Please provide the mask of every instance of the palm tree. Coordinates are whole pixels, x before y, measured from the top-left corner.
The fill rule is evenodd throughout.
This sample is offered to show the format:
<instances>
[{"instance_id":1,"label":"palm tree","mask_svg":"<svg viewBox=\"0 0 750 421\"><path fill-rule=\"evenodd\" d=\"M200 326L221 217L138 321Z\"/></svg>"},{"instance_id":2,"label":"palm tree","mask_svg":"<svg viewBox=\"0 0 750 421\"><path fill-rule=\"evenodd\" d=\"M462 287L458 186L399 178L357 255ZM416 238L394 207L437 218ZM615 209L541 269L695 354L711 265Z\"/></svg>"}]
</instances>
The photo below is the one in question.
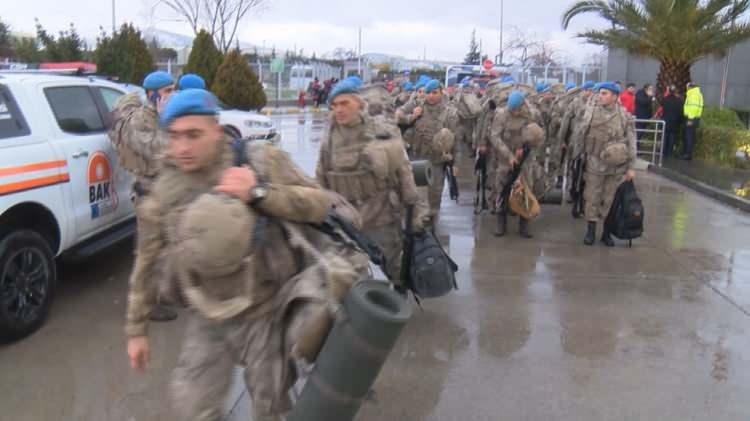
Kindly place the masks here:
<instances>
[{"instance_id":1,"label":"palm tree","mask_svg":"<svg viewBox=\"0 0 750 421\"><path fill-rule=\"evenodd\" d=\"M591 43L624 50L637 55L651 57L661 62L657 81L658 93L664 92L665 87L674 84L681 90L691 81L690 70L692 64L708 55L724 55L731 46L750 37L750 26L747 22L738 20L750 7L750 0L584 0L580 0L563 13L562 26L566 30L574 17L587 13L595 13L610 23L612 28L601 30L588 30L577 35Z\"/></svg>"}]
</instances>

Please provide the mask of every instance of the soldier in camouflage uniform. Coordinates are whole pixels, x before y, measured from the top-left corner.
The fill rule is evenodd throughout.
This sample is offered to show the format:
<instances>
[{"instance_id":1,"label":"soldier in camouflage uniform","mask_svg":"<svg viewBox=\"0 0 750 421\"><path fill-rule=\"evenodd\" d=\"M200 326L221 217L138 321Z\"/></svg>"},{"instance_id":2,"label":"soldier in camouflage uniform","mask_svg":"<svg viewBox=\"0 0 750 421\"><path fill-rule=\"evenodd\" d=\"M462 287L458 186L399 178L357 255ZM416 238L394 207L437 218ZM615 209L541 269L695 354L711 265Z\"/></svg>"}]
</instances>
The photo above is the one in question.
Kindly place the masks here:
<instances>
[{"instance_id":1,"label":"soldier in camouflage uniform","mask_svg":"<svg viewBox=\"0 0 750 421\"><path fill-rule=\"evenodd\" d=\"M567 103L562 108L564 112L557 135L557 142L568 150L572 142L571 137L575 131L576 125L582 117L586 106L593 93L594 82L588 81L582 85L580 90L572 92L572 96L569 97ZM570 157L574 159L576 157Z\"/></svg>"},{"instance_id":2,"label":"soldier in camouflage uniform","mask_svg":"<svg viewBox=\"0 0 750 421\"><path fill-rule=\"evenodd\" d=\"M455 97L454 102L457 111L458 119L458 126L456 132L457 141L473 149L474 143L474 132L478 117L481 110L481 105L469 80L465 79Z\"/></svg>"},{"instance_id":3,"label":"soldier in camouflage uniform","mask_svg":"<svg viewBox=\"0 0 750 421\"><path fill-rule=\"evenodd\" d=\"M332 112L326 134L322 140L316 172L316 178L323 187L337 192L349 201L360 213L365 234L379 244L386 256L386 275L396 286L401 286L400 269L402 246L402 220L407 206L415 206L419 199L410 163L405 152L403 141L393 125L377 116L372 116L363 109L368 106L360 96L357 87L342 82L336 85L330 97ZM412 225L417 231L422 228L422 215L415 211Z\"/></svg>"},{"instance_id":4,"label":"soldier in camouflage uniform","mask_svg":"<svg viewBox=\"0 0 750 421\"><path fill-rule=\"evenodd\" d=\"M534 109L530 108L523 95L520 91L512 91L508 97L507 106L496 109L489 135L480 146L480 150L492 149L497 159L494 173L495 179L493 183L493 200L499 201L508 199L498 197L505 186L509 171L517 165L523 153L524 143L528 146L530 152L523 165L521 176L517 183L523 183L530 187L534 185L534 177L539 176L535 168L538 164L535 158L539 145L543 142L544 136L543 128L537 123L539 118ZM507 230L507 207L504 206L498 210L498 225L495 235L504 236ZM528 220L519 217L520 235L525 238L532 238Z\"/></svg>"},{"instance_id":5,"label":"soldier in camouflage uniform","mask_svg":"<svg viewBox=\"0 0 750 421\"><path fill-rule=\"evenodd\" d=\"M291 407L287 391L295 379L293 360L313 362L330 325L332 311L368 263L354 249L330 240L307 224L321 224L333 207L358 225L358 214L340 197L323 189L294 165L285 153L268 145L248 146L244 157L251 167L233 167L242 152L230 147L217 118L217 100L207 91L194 89L178 93L170 100L160 118L168 134L168 148L159 177L153 182L151 194L144 199L137 256L130 281L126 319L127 348L132 368L143 371L150 359L146 317L154 301L149 284L165 276L189 308L184 342L171 386L176 420L221 421L223 404L232 382L234 365L243 366L245 382L251 394L254 421L279 421Z\"/></svg>"},{"instance_id":6,"label":"soldier in camouflage uniform","mask_svg":"<svg viewBox=\"0 0 750 421\"><path fill-rule=\"evenodd\" d=\"M635 178L636 140L632 118L617 100L620 93L620 87L611 81L600 84L597 101L590 101L572 139L583 144L577 145L572 149L584 152L586 161L584 198L585 202L585 216L588 222L584 243L591 246L595 242L597 222L604 220L608 214L617 189L624 180L631 180ZM615 244L605 226L601 239L604 244L610 247Z\"/></svg>"},{"instance_id":7,"label":"soldier in camouflage uniform","mask_svg":"<svg viewBox=\"0 0 750 421\"><path fill-rule=\"evenodd\" d=\"M401 86L401 91L394 100L393 104L395 109L397 109L402 106L406 104L410 99L414 92L414 86L409 80L405 80Z\"/></svg>"},{"instance_id":8,"label":"soldier in camouflage uniform","mask_svg":"<svg viewBox=\"0 0 750 421\"><path fill-rule=\"evenodd\" d=\"M444 129L453 134L458 121L454 111L445 101L440 83L436 80L432 80L425 85L425 100L423 106L419 106L415 103L409 103L397 111L397 118L401 124L413 124L415 129L415 136L411 141L410 150L413 158L419 160L429 160L432 165L432 182L428 189L427 197L430 208L429 215L433 220L438 214L441 206L442 196L445 180L445 171L446 163L458 159L458 149L455 141L441 145L436 136ZM453 165L454 177L458 172L457 167Z\"/></svg>"},{"instance_id":9,"label":"soldier in camouflage uniform","mask_svg":"<svg viewBox=\"0 0 750 421\"><path fill-rule=\"evenodd\" d=\"M166 144L166 140L158 127L158 116L175 88L174 82L171 76L165 72L150 73L144 80L143 86L146 90L147 102L143 102L138 92L127 94L120 98L113 107L113 123L108 135L118 154L120 165L132 175L134 180L131 197L134 202L139 237L140 235L142 204L151 191L151 187L158 173L161 157ZM150 316L153 321L165 321L174 320L177 316L176 312L159 301L154 307ZM152 286L159 291L158 297L165 295L164 286L155 282Z\"/></svg>"}]
</instances>

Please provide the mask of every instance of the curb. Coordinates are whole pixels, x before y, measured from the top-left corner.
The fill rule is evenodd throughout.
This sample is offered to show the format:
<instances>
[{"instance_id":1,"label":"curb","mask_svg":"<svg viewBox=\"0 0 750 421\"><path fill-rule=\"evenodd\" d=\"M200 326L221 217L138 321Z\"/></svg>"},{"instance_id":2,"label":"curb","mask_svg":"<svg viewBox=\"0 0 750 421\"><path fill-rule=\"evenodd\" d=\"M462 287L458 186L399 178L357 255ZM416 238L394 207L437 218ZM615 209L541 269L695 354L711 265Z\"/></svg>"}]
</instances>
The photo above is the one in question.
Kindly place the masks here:
<instances>
[{"instance_id":1,"label":"curb","mask_svg":"<svg viewBox=\"0 0 750 421\"><path fill-rule=\"evenodd\" d=\"M277 108L263 108L260 112L268 116L273 115L285 115L289 114L312 113L317 113L326 112L327 110L322 108L312 107L307 107L303 109L296 107L281 107Z\"/></svg>"},{"instance_id":2,"label":"curb","mask_svg":"<svg viewBox=\"0 0 750 421\"><path fill-rule=\"evenodd\" d=\"M648 171L657 174L677 183L696 191L720 202L738 209L742 211L750 213L750 200L745 199L696 180L678 172L667 168L649 165Z\"/></svg>"}]
</instances>

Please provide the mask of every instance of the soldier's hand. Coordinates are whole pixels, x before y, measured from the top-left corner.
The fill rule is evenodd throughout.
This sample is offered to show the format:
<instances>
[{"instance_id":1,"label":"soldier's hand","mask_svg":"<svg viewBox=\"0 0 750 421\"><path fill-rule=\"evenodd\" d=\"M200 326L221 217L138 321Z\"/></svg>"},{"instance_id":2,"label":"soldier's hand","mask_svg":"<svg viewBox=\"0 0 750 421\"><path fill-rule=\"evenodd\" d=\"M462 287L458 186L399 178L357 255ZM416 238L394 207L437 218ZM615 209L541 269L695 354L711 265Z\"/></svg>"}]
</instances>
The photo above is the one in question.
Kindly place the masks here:
<instances>
[{"instance_id":1,"label":"soldier's hand","mask_svg":"<svg viewBox=\"0 0 750 421\"><path fill-rule=\"evenodd\" d=\"M233 167L224 171L218 185L213 190L224 193L237 198L247 203L250 201L250 190L257 185L257 181L255 173L247 167Z\"/></svg>"},{"instance_id":2,"label":"soldier's hand","mask_svg":"<svg viewBox=\"0 0 750 421\"><path fill-rule=\"evenodd\" d=\"M142 372L146 367L150 359L150 355L149 342L147 336L138 336L136 337L129 337L127 345L127 350L130 361L131 368Z\"/></svg>"},{"instance_id":3,"label":"soldier's hand","mask_svg":"<svg viewBox=\"0 0 750 421\"><path fill-rule=\"evenodd\" d=\"M486 145L482 145L478 146L478 152L481 154L485 154L487 150L487 149Z\"/></svg>"},{"instance_id":4,"label":"soldier's hand","mask_svg":"<svg viewBox=\"0 0 750 421\"><path fill-rule=\"evenodd\" d=\"M516 159L519 160L523 157L523 149L519 148L520 149L516 149L515 154Z\"/></svg>"},{"instance_id":5,"label":"soldier's hand","mask_svg":"<svg viewBox=\"0 0 750 421\"><path fill-rule=\"evenodd\" d=\"M421 116L423 112L423 111L422 107L416 107L413 111L413 113L412 114L414 119L415 119Z\"/></svg>"},{"instance_id":6,"label":"soldier's hand","mask_svg":"<svg viewBox=\"0 0 750 421\"><path fill-rule=\"evenodd\" d=\"M518 165L518 161L515 157L511 159L509 163L512 169Z\"/></svg>"},{"instance_id":7,"label":"soldier's hand","mask_svg":"<svg viewBox=\"0 0 750 421\"><path fill-rule=\"evenodd\" d=\"M452 174L454 177L458 177L459 173L458 167L457 166L453 166L452 169Z\"/></svg>"},{"instance_id":8,"label":"soldier's hand","mask_svg":"<svg viewBox=\"0 0 750 421\"><path fill-rule=\"evenodd\" d=\"M635 170L629 170L625 173L624 178L624 180L627 181L632 181L635 177L636 175Z\"/></svg>"}]
</instances>

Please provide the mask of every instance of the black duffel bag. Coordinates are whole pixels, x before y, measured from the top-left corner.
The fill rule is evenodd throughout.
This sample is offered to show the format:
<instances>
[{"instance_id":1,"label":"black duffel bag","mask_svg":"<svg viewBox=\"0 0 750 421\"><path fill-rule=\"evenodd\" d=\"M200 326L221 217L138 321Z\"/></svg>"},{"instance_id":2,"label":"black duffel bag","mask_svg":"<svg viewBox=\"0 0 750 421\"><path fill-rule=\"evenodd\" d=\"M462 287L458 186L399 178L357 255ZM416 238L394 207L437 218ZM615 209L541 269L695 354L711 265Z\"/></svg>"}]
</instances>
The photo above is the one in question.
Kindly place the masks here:
<instances>
[{"instance_id":1,"label":"black duffel bag","mask_svg":"<svg viewBox=\"0 0 750 421\"><path fill-rule=\"evenodd\" d=\"M412 234L412 248L411 261L409 267L409 286L416 296L423 298L434 298L443 296L457 288L455 273L458 269L457 265L448 255L432 232L426 231Z\"/></svg>"}]
</instances>

